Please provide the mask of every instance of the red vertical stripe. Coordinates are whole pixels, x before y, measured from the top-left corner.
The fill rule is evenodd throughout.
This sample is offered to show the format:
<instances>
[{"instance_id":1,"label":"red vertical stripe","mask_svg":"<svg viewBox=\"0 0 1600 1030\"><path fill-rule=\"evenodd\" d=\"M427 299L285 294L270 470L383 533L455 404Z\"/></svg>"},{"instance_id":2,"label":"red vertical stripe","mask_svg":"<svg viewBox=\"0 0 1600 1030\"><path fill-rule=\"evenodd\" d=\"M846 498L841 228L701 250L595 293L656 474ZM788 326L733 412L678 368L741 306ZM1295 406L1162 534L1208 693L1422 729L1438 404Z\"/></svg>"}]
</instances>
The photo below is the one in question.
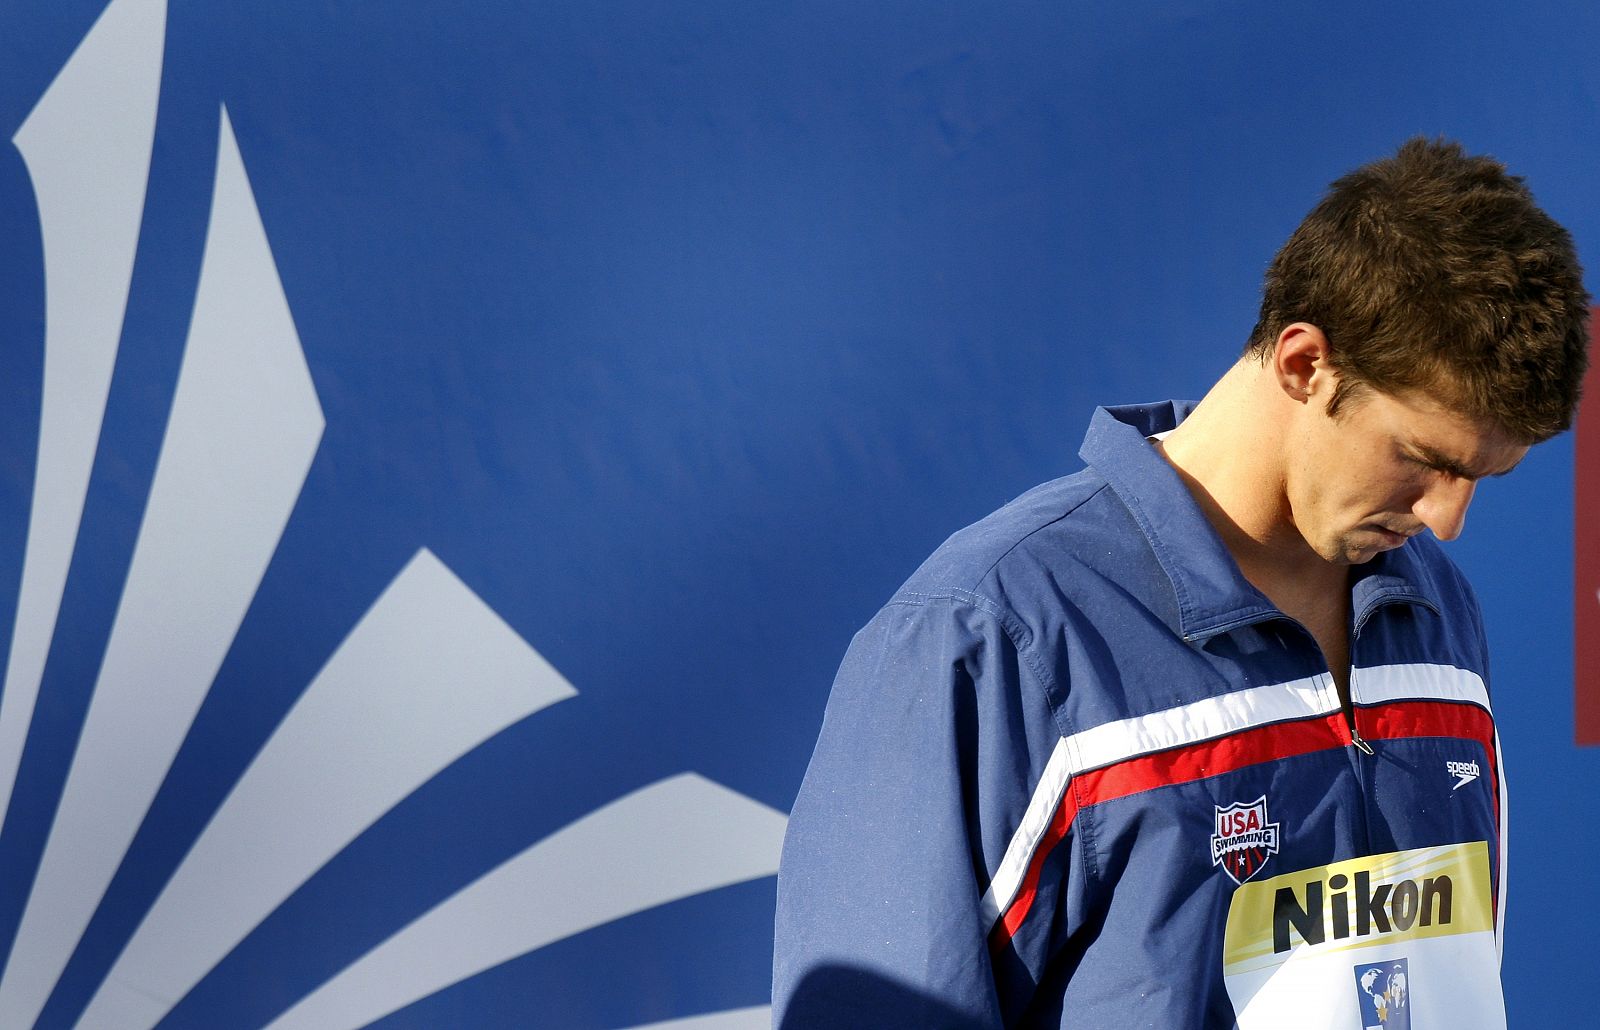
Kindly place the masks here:
<instances>
[{"instance_id":1,"label":"red vertical stripe","mask_svg":"<svg viewBox=\"0 0 1600 1030\"><path fill-rule=\"evenodd\" d=\"M1575 496L1575 598L1575 734L1578 745L1600 744L1600 351L1596 352L1585 382L1584 403L1576 423ZM1590 318L1593 325L1600 326L1600 319Z\"/></svg>"}]
</instances>

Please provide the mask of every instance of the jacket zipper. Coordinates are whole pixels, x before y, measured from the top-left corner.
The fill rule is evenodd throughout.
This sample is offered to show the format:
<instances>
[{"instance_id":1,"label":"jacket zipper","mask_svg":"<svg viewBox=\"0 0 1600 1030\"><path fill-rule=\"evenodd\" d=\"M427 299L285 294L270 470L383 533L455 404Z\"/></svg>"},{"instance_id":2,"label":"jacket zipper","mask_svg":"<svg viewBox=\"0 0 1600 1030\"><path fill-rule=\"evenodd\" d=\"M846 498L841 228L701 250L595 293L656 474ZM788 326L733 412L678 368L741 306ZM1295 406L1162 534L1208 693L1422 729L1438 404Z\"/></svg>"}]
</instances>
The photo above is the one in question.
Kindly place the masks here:
<instances>
[{"instance_id":1,"label":"jacket zipper","mask_svg":"<svg viewBox=\"0 0 1600 1030\"><path fill-rule=\"evenodd\" d=\"M1359 750L1370 756L1375 754L1375 749L1358 732L1356 718L1357 711L1355 701L1356 663L1355 659L1359 635L1370 617L1376 609L1377 605L1370 605L1352 624L1348 649L1350 658L1349 683L1350 703L1348 721L1353 743Z\"/></svg>"},{"instance_id":2,"label":"jacket zipper","mask_svg":"<svg viewBox=\"0 0 1600 1030\"><path fill-rule=\"evenodd\" d=\"M1363 849L1370 848L1370 829L1368 792L1365 780L1364 762L1360 755L1375 756L1374 747L1361 736L1356 724L1356 709L1354 699L1356 638L1371 613L1370 609L1351 627L1348 651L1350 656L1350 706L1346 712L1341 699L1340 707L1345 716L1344 721L1350 737L1349 743L1359 754L1349 754L1356 783L1359 831L1361 835ZM1330 684L1338 694L1331 667L1315 638L1298 620L1283 614L1283 619L1298 629L1310 641L1329 670Z\"/></svg>"},{"instance_id":3,"label":"jacket zipper","mask_svg":"<svg viewBox=\"0 0 1600 1030\"><path fill-rule=\"evenodd\" d=\"M1345 715L1344 721L1350 736L1350 744L1366 755L1375 755L1375 750L1370 743L1361 736L1356 725L1354 698L1355 667L1354 656L1356 636L1366 621L1368 615L1364 615L1360 621L1352 628L1348 650L1351 654L1350 677L1350 691L1351 701L1349 709L1346 713L1341 700L1340 708ZM1329 667L1330 684L1334 683L1332 669L1315 638L1298 620L1286 615L1280 615L1282 619L1298 629L1312 644L1325 665Z\"/></svg>"},{"instance_id":4,"label":"jacket zipper","mask_svg":"<svg viewBox=\"0 0 1600 1030\"><path fill-rule=\"evenodd\" d=\"M1356 671L1353 655L1354 649L1354 639L1352 638L1351 645L1352 659L1349 671L1349 686L1350 702L1346 717L1346 721L1351 737L1351 743L1360 751L1369 756L1375 755L1375 750L1370 743L1361 736L1358 730L1356 716L1357 712L1354 700Z\"/></svg>"},{"instance_id":5,"label":"jacket zipper","mask_svg":"<svg viewBox=\"0 0 1600 1030\"><path fill-rule=\"evenodd\" d=\"M1348 650L1350 664L1349 673L1349 705L1347 719L1351 736L1351 743L1360 754L1351 754L1351 760L1356 781L1359 807L1358 821L1363 851L1370 852L1371 846L1369 790L1366 779L1367 767L1362 755L1375 756L1375 748L1360 735L1357 725L1358 710L1355 699L1356 693L1358 638L1367 620L1375 610L1375 606L1370 606L1357 619L1353 617Z\"/></svg>"}]
</instances>

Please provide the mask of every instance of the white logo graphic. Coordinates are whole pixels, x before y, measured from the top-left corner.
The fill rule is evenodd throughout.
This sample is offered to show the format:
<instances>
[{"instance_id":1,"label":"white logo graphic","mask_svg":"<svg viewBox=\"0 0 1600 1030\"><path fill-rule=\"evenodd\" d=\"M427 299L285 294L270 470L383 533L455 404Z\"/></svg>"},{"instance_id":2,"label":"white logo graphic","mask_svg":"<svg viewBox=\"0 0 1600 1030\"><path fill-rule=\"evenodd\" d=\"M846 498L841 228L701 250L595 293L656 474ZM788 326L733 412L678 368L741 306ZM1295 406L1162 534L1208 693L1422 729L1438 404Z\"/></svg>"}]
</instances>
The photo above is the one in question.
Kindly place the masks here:
<instances>
[{"instance_id":1,"label":"white logo graphic","mask_svg":"<svg viewBox=\"0 0 1600 1030\"><path fill-rule=\"evenodd\" d=\"M0 1027L27 1029L37 1020L185 741L289 524L323 435L324 417L226 109L220 111L214 193L189 331L167 424L118 607L58 806L0 984ZM81 1030L149 1030L281 903L383 815L455 761L504 729L578 691L427 548L419 548L330 656L216 810L122 950L76 1026ZM165 0L112 0L14 137L37 195L46 279L45 367L35 484L13 635L0 702L0 805L9 804L59 615L112 381L149 177L166 22ZM272 1027L358 1027L515 957L630 914L776 872L784 814L690 772L646 784L585 814L442 899L282 1013ZM766 1026L770 1015L762 1008L706 1016L707 1026Z\"/></svg>"},{"instance_id":2,"label":"white logo graphic","mask_svg":"<svg viewBox=\"0 0 1600 1030\"><path fill-rule=\"evenodd\" d=\"M1475 760L1466 762L1452 761L1446 761L1448 775L1458 779L1452 788L1452 792L1476 780L1480 774L1480 768L1477 762Z\"/></svg>"}]
</instances>

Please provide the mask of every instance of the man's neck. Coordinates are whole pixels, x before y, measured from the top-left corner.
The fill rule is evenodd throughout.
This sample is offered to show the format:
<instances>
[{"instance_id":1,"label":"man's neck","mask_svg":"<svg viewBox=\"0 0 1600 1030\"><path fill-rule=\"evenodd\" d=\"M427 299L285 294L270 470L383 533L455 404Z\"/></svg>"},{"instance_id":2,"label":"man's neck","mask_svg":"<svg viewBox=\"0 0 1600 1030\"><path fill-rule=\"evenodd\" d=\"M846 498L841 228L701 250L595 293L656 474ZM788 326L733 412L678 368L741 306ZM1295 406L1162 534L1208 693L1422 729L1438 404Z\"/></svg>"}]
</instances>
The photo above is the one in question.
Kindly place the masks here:
<instances>
[{"instance_id":1,"label":"man's neck","mask_svg":"<svg viewBox=\"0 0 1600 1030\"><path fill-rule=\"evenodd\" d=\"M1178 473L1247 579L1284 611L1306 623L1329 621L1313 614L1335 604L1343 611L1348 604L1349 567L1329 562L1310 548L1295 526L1287 498L1285 428L1288 413L1267 379L1267 371L1247 358L1228 370L1185 421L1156 445Z\"/></svg>"},{"instance_id":2,"label":"man's neck","mask_svg":"<svg viewBox=\"0 0 1600 1030\"><path fill-rule=\"evenodd\" d=\"M1324 656L1344 707L1349 710L1350 642L1348 629L1350 617L1349 567L1327 561L1308 545L1294 523L1285 487L1288 453L1285 410L1260 365L1245 359L1223 377L1184 422L1156 445L1180 476L1248 581L1311 634Z\"/></svg>"}]
</instances>

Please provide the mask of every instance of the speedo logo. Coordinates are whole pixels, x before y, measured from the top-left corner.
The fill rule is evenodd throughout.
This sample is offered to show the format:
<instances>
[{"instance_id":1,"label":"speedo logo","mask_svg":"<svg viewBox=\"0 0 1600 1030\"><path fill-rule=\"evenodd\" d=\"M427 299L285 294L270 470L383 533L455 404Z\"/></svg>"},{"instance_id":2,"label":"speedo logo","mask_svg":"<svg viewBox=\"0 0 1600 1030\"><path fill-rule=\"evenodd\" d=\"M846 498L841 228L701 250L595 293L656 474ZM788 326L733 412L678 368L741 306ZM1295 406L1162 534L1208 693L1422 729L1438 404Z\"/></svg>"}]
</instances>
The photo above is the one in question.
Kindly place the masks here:
<instances>
[{"instance_id":1,"label":"speedo logo","mask_svg":"<svg viewBox=\"0 0 1600 1030\"><path fill-rule=\"evenodd\" d=\"M1457 781L1450 790L1455 791L1477 779L1480 774L1480 768L1476 760L1467 762L1453 761L1446 762L1448 776L1456 777Z\"/></svg>"},{"instance_id":2,"label":"speedo logo","mask_svg":"<svg viewBox=\"0 0 1600 1030\"><path fill-rule=\"evenodd\" d=\"M1291 928L1308 944L1321 944L1328 940L1331 922L1332 939L1339 940L1408 931L1414 926L1448 926L1453 920L1454 883L1448 874L1373 884L1370 871L1356 871L1352 882L1343 872L1305 882L1299 887L1284 885L1275 891L1273 909L1273 953L1291 950Z\"/></svg>"}]
</instances>

